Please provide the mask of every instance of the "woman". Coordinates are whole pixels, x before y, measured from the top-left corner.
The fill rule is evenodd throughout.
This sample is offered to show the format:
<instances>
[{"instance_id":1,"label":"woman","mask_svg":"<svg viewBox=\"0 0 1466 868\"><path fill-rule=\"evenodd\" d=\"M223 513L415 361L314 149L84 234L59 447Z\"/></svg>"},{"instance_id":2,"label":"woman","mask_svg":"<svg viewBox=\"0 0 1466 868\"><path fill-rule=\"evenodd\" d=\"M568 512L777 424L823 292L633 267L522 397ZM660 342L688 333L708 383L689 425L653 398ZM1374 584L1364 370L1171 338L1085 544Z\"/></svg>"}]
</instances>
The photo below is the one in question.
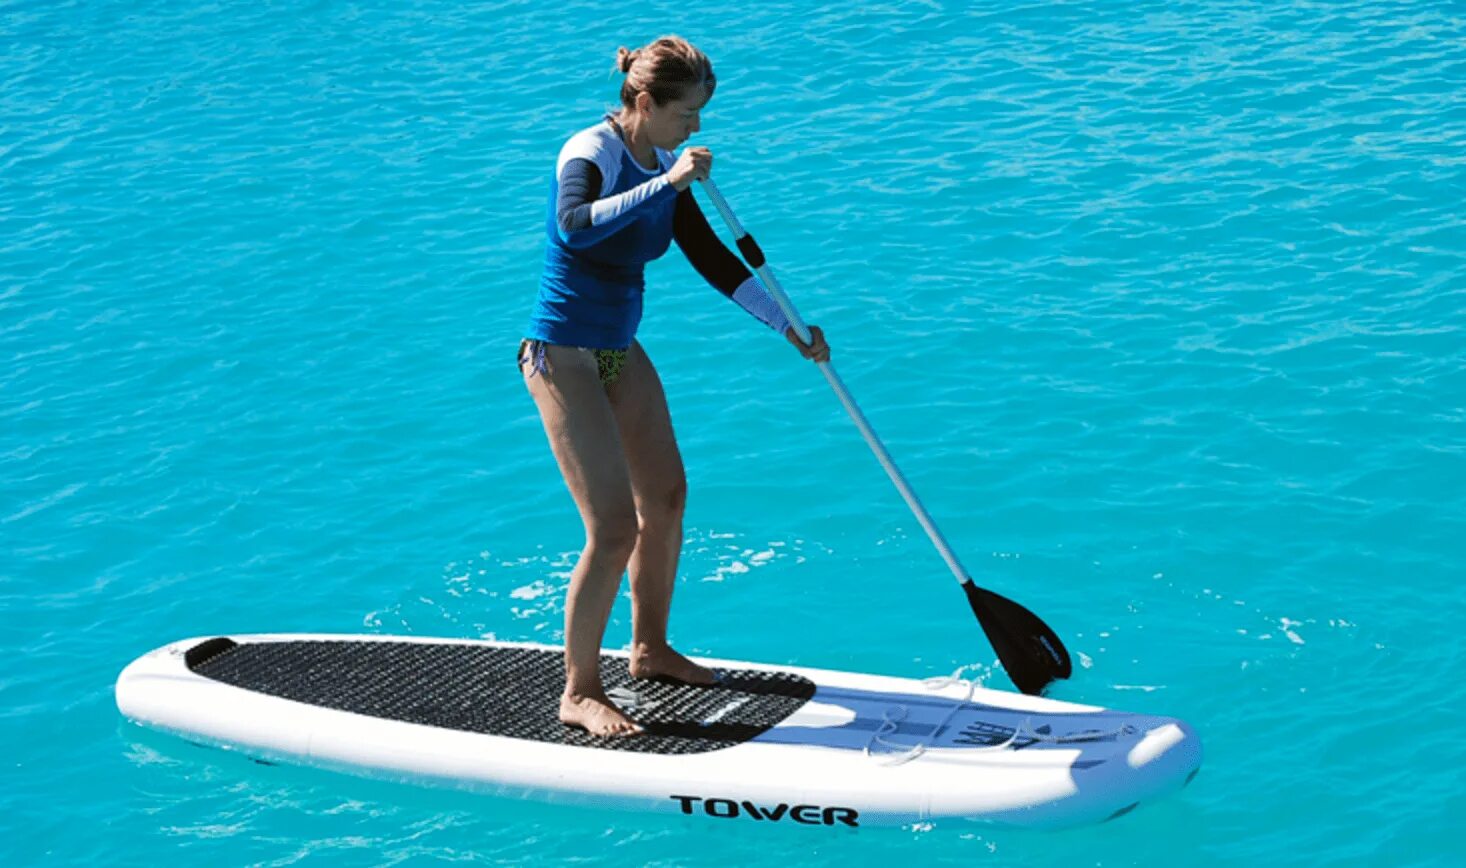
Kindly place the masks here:
<instances>
[{"instance_id":1,"label":"woman","mask_svg":"<svg viewBox=\"0 0 1466 868\"><path fill-rule=\"evenodd\" d=\"M518 356L522 375L539 411L553 452L586 528L586 543L572 574L566 609L566 683L559 710L560 720L596 735L629 736L642 730L606 696L598 668L601 641L623 572L629 570L633 604L633 640L629 667L633 676L711 684L714 674L673 650L667 642L667 621L681 543L686 481L663 390L655 369L634 335L641 316L644 264L663 255L673 239L704 279L762 322L786 336L806 358L825 362L830 352L819 329L811 327L812 345L800 342L775 303L741 263L716 237L689 190L694 181L709 178L713 155L705 148L688 148L675 158L671 151L700 129L699 112L713 94L716 79L705 55L683 39L669 35L637 51L617 50L617 68L625 74L620 109L572 137L560 151L549 206L545 265L533 314Z\"/></svg>"}]
</instances>

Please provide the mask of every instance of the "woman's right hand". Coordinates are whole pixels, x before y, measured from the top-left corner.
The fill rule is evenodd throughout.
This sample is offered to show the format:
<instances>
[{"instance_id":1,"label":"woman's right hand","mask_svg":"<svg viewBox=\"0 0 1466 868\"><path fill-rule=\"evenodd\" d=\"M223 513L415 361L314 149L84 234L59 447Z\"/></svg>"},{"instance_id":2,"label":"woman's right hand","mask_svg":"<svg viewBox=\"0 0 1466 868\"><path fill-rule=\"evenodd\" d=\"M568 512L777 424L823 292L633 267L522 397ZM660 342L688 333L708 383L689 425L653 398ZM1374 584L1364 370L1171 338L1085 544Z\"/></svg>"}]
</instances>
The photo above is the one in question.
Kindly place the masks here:
<instances>
[{"instance_id":1,"label":"woman's right hand","mask_svg":"<svg viewBox=\"0 0 1466 868\"><path fill-rule=\"evenodd\" d=\"M686 190L695 180L704 180L710 177L712 158L710 150L704 147L689 147L682 151L671 169L667 173L668 181L680 192Z\"/></svg>"}]
</instances>

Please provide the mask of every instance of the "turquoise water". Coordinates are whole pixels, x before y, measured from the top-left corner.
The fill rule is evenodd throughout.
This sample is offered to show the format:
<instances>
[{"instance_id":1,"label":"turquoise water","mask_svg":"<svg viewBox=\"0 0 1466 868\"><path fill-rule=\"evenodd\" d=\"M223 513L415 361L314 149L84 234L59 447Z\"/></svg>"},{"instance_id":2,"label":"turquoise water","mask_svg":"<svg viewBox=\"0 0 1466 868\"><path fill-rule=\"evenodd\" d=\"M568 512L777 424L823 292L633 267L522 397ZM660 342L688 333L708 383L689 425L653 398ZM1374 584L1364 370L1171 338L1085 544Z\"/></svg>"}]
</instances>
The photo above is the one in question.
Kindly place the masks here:
<instances>
[{"instance_id":1,"label":"turquoise water","mask_svg":"<svg viewBox=\"0 0 1466 868\"><path fill-rule=\"evenodd\" d=\"M0 863L371 864L575 860L591 864L880 864L974 861L992 865L1241 864L1454 864L1466 854L1452 827L1463 819L1462 567L1466 564L1466 21L1455 4L1334 2L738 4L408 3L0 3L0 645L0 734L11 747L0 792ZM555 641L580 528L510 359L538 275L545 190L558 146L616 99L613 53L677 31L709 51L722 80L696 140L716 153L715 176L808 318L826 328L841 373L970 570L1055 625L1081 664L1057 697L1183 717L1202 731L1208 763L1191 788L1114 823L1055 835L964 825L840 834L745 827L473 797L257 764L137 730L115 712L112 679L136 654L185 635L269 630L341 631ZM812 366L706 287L677 252L652 267L642 341L662 370L692 490L673 637L689 653L924 677L993 658L958 589ZM628 609L620 603L607 642L628 641Z\"/></svg>"}]
</instances>

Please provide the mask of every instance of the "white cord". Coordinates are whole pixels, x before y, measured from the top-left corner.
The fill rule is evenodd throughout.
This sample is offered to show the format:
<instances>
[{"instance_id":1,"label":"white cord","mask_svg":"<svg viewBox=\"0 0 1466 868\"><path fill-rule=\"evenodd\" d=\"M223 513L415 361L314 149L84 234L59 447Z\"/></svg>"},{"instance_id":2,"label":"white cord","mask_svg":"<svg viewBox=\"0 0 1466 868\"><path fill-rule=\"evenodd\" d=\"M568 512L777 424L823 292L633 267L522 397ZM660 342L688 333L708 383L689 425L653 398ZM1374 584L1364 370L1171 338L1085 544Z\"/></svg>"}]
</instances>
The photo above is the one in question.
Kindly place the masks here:
<instances>
[{"instance_id":1,"label":"white cord","mask_svg":"<svg viewBox=\"0 0 1466 868\"><path fill-rule=\"evenodd\" d=\"M874 731L864 750L866 757L877 758L882 765L901 765L920 756L930 747L925 739L909 745L893 742L884 737L899 730L899 723L907 717L909 709L902 704L885 709L881 725ZM1095 730L1056 736L1038 732L1031 728L1029 718L1025 718L1004 741L993 745L965 747L963 753L1009 750L1021 738L1033 743L1064 744L1096 741L1135 733L1137 728L1129 723L1109 732ZM960 683L968 687L965 696L951 707L941 722L932 730L931 738L945 730L960 709L971 701L978 684L976 677L970 680L962 678L962 673L971 667L965 664L950 675L925 679L922 683L928 690L942 690ZM882 752L878 757L875 750L877 746L897 752L889 756Z\"/></svg>"}]
</instances>

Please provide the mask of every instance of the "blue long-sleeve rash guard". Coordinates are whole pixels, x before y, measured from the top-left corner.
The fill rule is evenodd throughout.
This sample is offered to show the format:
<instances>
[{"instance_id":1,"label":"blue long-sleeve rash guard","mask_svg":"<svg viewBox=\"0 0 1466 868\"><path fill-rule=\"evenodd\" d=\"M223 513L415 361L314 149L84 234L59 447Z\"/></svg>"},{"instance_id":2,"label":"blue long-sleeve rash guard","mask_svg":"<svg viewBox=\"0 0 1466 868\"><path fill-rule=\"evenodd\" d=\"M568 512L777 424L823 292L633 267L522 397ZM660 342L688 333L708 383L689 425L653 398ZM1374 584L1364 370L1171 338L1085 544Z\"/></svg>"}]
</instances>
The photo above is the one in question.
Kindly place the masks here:
<instances>
[{"instance_id":1,"label":"blue long-sleeve rash guard","mask_svg":"<svg viewBox=\"0 0 1466 868\"><path fill-rule=\"evenodd\" d=\"M636 161L608 118L572 137L561 150L550 194L544 269L526 337L554 344L604 349L623 349L630 345L641 318L645 263L663 256L674 239L695 268L712 286L781 334L789 323L772 299L739 259L719 241L689 190L678 192L665 178L676 159L671 153L657 148L658 168L649 170Z\"/></svg>"}]
</instances>

